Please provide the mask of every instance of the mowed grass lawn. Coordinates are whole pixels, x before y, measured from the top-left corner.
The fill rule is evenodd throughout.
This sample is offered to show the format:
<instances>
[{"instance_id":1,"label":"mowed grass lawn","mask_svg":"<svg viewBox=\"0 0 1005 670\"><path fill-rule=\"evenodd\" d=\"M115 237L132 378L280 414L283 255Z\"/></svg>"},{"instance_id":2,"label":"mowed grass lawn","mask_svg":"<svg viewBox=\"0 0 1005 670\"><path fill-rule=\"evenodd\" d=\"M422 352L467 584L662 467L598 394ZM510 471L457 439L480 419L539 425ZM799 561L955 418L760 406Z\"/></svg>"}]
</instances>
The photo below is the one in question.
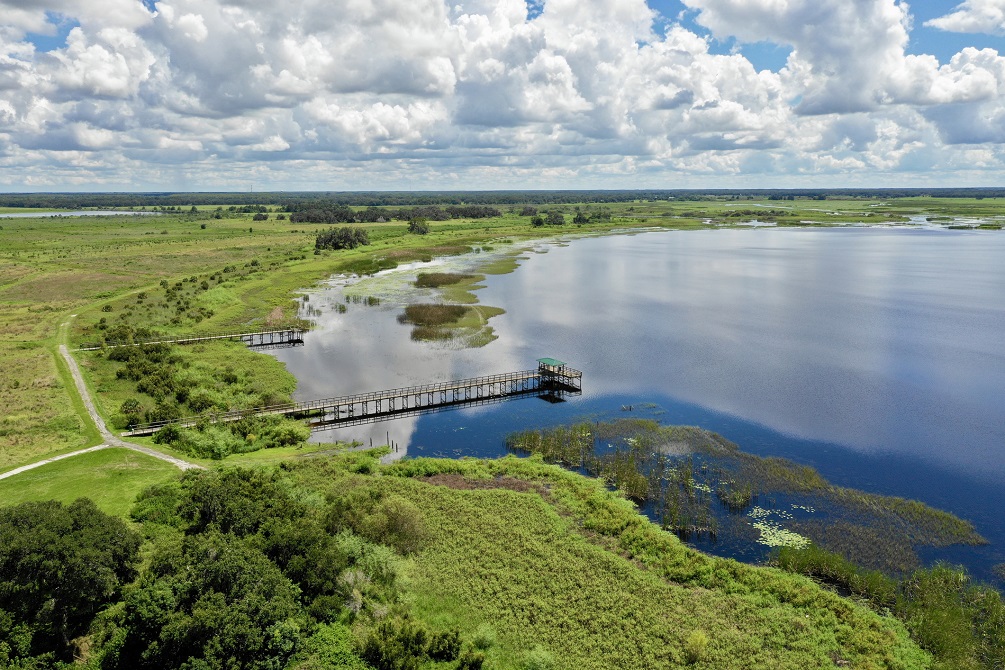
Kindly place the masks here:
<instances>
[{"instance_id":1,"label":"mowed grass lawn","mask_svg":"<svg viewBox=\"0 0 1005 670\"><path fill-rule=\"evenodd\" d=\"M67 504L81 497L89 497L106 513L122 517L127 515L137 494L146 487L178 476L180 470L172 464L127 449L109 448L53 462L0 481L0 505L14 505L29 501L56 500Z\"/></svg>"}]
</instances>

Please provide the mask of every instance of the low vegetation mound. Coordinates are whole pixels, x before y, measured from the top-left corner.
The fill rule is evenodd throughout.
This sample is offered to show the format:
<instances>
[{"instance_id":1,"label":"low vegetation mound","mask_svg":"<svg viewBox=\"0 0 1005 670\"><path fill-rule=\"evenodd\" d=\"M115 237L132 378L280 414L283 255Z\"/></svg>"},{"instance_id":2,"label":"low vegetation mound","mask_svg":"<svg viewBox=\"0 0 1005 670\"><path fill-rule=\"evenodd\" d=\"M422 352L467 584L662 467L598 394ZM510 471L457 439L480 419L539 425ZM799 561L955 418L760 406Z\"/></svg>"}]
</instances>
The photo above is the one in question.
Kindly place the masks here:
<instances>
[{"instance_id":1,"label":"low vegetation mound","mask_svg":"<svg viewBox=\"0 0 1005 670\"><path fill-rule=\"evenodd\" d=\"M406 306L404 313L398 316L398 322L421 326L433 327L447 325L458 321L465 316L470 308L460 305L426 304L414 304Z\"/></svg>"},{"instance_id":2,"label":"low vegetation mound","mask_svg":"<svg viewBox=\"0 0 1005 670\"><path fill-rule=\"evenodd\" d=\"M418 288L437 288L445 286L454 285L459 283L476 279L479 275L460 273L419 273L414 284Z\"/></svg>"}]
</instances>

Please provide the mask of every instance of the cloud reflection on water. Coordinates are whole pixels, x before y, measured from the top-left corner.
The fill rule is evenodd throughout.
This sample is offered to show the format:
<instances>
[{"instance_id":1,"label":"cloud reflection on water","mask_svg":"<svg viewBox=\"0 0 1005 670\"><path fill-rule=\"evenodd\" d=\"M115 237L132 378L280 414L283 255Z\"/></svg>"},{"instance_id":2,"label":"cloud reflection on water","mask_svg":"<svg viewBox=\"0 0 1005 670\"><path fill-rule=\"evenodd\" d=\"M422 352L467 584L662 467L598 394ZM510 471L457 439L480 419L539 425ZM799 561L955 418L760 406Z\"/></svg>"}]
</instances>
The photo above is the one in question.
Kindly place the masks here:
<instances>
[{"instance_id":1,"label":"cloud reflection on water","mask_svg":"<svg viewBox=\"0 0 1005 670\"><path fill-rule=\"evenodd\" d=\"M500 338L479 350L454 350L409 340L410 329L395 322L398 306L351 307L346 315L326 312L303 348L275 353L299 378L298 398L308 399L524 369L540 356L556 356L586 372L585 398L626 394L669 397L743 419L792 436L842 445L865 453L890 452L947 464L970 473L1005 477L1001 454L1005 438L1005 357L996 337L1005 328L1005 272L998 259L1005 257L1005 235L878 229L780 230L775 229L659 233L586 239L530 256L515 273L490 278L479 300L508 311L491 322ZM387 429L401 445L412 437L418 417L320 434L321 440L353 436L383 444Z\"/></svg>"}]
</instances>

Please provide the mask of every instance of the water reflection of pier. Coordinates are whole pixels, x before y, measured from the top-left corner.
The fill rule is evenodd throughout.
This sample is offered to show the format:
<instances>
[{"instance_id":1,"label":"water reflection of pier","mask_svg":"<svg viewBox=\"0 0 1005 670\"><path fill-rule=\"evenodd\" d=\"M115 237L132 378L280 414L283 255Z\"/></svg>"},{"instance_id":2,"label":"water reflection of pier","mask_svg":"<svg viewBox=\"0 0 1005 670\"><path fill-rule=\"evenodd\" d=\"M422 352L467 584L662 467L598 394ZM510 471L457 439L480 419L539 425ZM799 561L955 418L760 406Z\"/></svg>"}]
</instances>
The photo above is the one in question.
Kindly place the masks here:
<instances>
[{"instance_id":1,"label":"water reflection of pier","mask_svg":"<svg viewBox=\"0 0 1005 670\"><path fill-rule=\"evenodd\" d=\"M539 359L537 369L339 397L222 413L208 416L138 425L122 435L127 436L151 435L167 425L190 427L201 421L228 422L251 416L285 415L291 418L305 419L314 431L369 423L445 409L484 404L524 396L536 396L551 402L562 402L567 397L581 394L582 373L555 359Z\"/></svg>"}]
</instances>

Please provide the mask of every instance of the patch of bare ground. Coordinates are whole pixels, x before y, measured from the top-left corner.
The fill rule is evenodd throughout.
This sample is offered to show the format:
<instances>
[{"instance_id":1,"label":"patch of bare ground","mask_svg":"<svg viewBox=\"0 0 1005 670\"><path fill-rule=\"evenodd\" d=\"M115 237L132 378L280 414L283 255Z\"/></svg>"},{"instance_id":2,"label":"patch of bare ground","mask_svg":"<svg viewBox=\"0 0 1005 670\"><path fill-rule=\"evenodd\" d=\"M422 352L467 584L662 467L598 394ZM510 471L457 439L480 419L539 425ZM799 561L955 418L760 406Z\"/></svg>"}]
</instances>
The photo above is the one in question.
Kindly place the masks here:
<instances>
[{"instance_id":1,"label":"patch of bare ground","mask_svg":"<svg viewBox=\"0 0 1005 670\"><path fill-rule=\"evenodd\" d=\"M507 476L501 476L490 479L470 478L454 473L442 473L416 479L430 484L442 486L457 490L507 489L522 493L536 493L544 497L548 497L548 489L540 483L527 481Z\"/></svg>"}]
</instances>

